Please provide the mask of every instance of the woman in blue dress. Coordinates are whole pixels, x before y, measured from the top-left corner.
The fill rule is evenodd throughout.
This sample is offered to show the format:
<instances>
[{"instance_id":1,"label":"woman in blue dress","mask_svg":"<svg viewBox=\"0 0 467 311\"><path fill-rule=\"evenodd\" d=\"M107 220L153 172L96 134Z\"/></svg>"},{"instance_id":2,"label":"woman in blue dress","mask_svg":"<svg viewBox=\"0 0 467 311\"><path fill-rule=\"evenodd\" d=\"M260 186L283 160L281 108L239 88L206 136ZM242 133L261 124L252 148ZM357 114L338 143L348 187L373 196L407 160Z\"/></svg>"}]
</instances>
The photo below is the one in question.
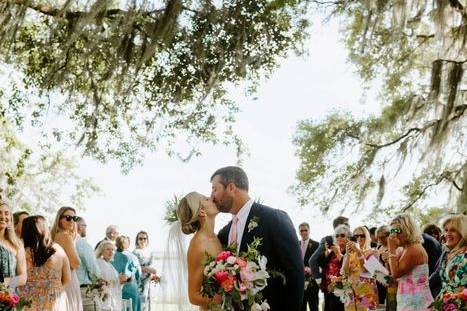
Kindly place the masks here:
<instances>
[{"instance_id":1,"label":"woman in blue dress","mask_svg":"<svg viewBox=\"0 0 467 311\"><path fill-rule=\"evenodd\" d=\"M128 251L129 245L130 245L129 238L125 236L119 236L116 240L116 246L117 250L115 254L113 259L112 264L120 275L124 274L127 278L127 282L124 285L122 289L122 299L131 299L133 311L141 311L141 305L139 293L138 288L138 284L141 274L139 263L136 257Z\"/></svg>"}]
</instances>

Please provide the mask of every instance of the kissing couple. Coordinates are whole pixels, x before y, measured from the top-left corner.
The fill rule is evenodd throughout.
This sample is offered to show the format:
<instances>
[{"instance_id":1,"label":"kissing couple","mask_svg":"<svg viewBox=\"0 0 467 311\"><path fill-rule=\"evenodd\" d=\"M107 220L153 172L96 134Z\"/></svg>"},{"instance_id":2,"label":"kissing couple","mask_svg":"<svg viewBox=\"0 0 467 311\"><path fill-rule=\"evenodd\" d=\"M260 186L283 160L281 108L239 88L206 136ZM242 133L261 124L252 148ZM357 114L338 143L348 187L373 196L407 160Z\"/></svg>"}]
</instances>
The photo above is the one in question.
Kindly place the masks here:
<instances>
[{"instance_id":1,"label":"kissing couple","mask_svg":"<svg viewBox=\"0 0 467 311\"><path fill-rule=\"evenodd\" d=\"M182 262L174 272L178 277L170 277L171 281L179 284L179 295L186 295L191 305L199 306L201 310L206 310L213 304L222 304L222 298L217 295L211 298L201 295L206 258L206 254L215 257L230 245L236 243L238 252L247 251L247 246L256 238L261 238L261 243L258 249L259 253L267 258L267 268L282 273L285 277L285 284L282 278L270 278L266 287L262 292L263 296L272 311L300 311L304 289L304 282L303 263L300 248L296 242L297 238L292 222L286 212L254 202L248 194L249 184L247 174L239 167L229 166L217 170L211 177L212 190L211 197L207 197L196 192L190 192L181 199L177 208L178 226L169 233L169 241L182 241L181 234L194 234L186 253L183 243L174 243L171 249L165 250L178 254L175 259ZM215 225L215 219L219 212L230 213L234 216L231 221L216 235L214 231ZM179 310L192 310L192 307L187 308L178 300ZM164 262L163 273L168 268ZM183 281L183 276L187 276L187 281ZM187 285L184 290L182 283Z\"/></svg>"}]
</instances>

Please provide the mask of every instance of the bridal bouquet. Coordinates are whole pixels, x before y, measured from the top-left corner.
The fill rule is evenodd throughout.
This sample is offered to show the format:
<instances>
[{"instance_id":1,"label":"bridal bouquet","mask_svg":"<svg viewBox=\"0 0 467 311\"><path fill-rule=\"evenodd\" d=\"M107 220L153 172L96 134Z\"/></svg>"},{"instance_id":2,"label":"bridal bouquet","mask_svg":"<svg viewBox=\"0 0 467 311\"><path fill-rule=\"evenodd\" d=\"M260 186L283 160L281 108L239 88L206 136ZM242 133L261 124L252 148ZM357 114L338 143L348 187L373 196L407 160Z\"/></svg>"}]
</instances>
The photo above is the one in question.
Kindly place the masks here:
<instances>
[{"instance_id":1,"label":"bridal bouquet","mask_svg":"<svg viewBox=\"0 0 467 311\"><path fill-rule=\"evenodd\" d=\"M107 281L99 278L94 278L94 276L91 280L91 284L87 285L86 292L86 296L94 300L97 299L103 301L105 301L110 295Z\"/></svg>"},{"instance_id":2,"label":"bridal bouquet","mask_svg":"<svg viewBox=\"0 0 467 311\"><path fill-rule=\"evenodd\" d=\"M266 269L267 258L260 255L257 249L262 239L256 238L249 246L247 251L238 255L230 250L223 251L215 258L208 255L203 274L203 284L201 292L203 295L211 298L218 294L222 296L222 310L232 311L236 310L257 311L262 311L270 309L266 300L263 301L261 292L267 285L267 281L269 274Z\"/></svg>"},{"instance_id":3,"label":"bridal bouquet","mask_svg":"<svg viewBox=\"0 0 467 311\"><path fill-rule=\"evenodd\" d=\"M437 311L446 311L467 310L467 288L465 288L455 293L446 293L441 297L437 299L432 303L430 307Z\"/></svg>"},{"instance_id":4,"label":"bridal bouquet","mask_svg":"<svg viewBox=\"0 0 467 311\"><path fill-rule=\"evenodd\" d=\"M27 299L23 297L19 297L17 294L11 293L10 293L8 289L5 285L0 283L0 310L9 311L21 311L24 307L29 306L30 306L31 303Z\"/></svg>"},{"instance_id":5,"label":"bridal bouquet","mask_svg":"<svg viewBox=\"0 0 467 311\"><path fill-rule=\"evenodd\" d=\"M336 277L331 277L331 282L328 287L329 291L334 293L335 297L336 295L344 305L347 305L353 301L354 296L354 292L352 286L352 284L348 278L342 276L338 276Z\"/></svg>"}]
</instances>

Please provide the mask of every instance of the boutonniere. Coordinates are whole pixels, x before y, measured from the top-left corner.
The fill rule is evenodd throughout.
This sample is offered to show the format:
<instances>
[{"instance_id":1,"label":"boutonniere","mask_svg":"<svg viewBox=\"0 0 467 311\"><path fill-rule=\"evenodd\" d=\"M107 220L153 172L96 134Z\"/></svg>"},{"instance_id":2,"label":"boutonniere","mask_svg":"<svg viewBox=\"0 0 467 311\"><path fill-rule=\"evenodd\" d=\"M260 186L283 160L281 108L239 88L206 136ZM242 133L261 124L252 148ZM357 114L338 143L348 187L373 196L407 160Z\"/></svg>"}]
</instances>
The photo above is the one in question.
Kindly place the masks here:
<instances>
[{"instance_id":1,"label":"boutonniere","mask_svg":"<svg viewBox=\"0 0 467 311\"><path fill-rule=\"evenodd\" d=\"M249 221L248 226L248 232L250 232L255 228L258 226L259 221L259 217L255 216Z\"/></svg>"}]
</instances>

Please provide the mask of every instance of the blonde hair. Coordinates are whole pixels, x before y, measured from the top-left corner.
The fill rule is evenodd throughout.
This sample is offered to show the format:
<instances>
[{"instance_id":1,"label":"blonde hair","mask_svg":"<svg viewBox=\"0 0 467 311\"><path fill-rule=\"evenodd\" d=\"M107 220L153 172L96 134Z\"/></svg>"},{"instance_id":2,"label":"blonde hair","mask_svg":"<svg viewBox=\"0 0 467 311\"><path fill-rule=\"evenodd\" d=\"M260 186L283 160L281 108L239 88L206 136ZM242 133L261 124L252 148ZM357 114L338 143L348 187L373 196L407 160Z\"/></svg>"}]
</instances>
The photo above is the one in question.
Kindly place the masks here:
<instances>
[{"instance_id":1,"label":"blonde hair","mask_svg":"<svg viewBox=\"0 0 467 311\"><path fill-rule=\"evenodd\" d=\"M196 192L191 192L181 199L179 204L177 208L177 216L180 222L181 226L182 232L186 234L190 234L196 232L200 227L200 223L199 219L198 212L201 206L202 195Z\"/></svg>"},{"instance_id":2,"label":"blonde hair","mask_svg":"<svg viewBox=\"0 0 467 311\"><path fill-rule=\"evenodd\" d=\"M397 216L391 221L391 225L394 224L398 224L400 227L402 232L406 237L408 243L421 243L422 241L422 236L420 228L416 223L412 216L408 214L404 213Z\"/></svg>"},{"instance_id":3,"label":"blonde hair","mask_svg":"<svg viewBox=\"0 0 467 311\"><path fill-rule=\"evenodd\" d=\"M117 251L121 252L124 251L124 241L128 241L128 244L130 244L130 239L129 237L124 235L121 235L116 238L115 244Z\"/></svg>"},{"instance_id":4,"label":"blonde hair","mask_svg":"<svg viewBox=\"0 0 467 311\"><path fill-rule=\"evenodd\" d=\"M9 205L4 201L0 198L0 207L5 205L8 209L10 213L10 226L6 227L4 235L6 240L13 246L16 251L21 247L21 244L14 230L13 223L13 214Z\"/></svg>"},{"instance_id":5,"label":"blonde hair","mask_svg":"<svg viewBox=\"0 0 467 311\"><path fill-rule=\"evenodd\" d=\"M461 238L459 242L457 244L453 249L454 250L463 247L467 246L467 216L462 214L456 214L458 215L453 215L448 217L443 221L442 225L443 231L445 226L449 223L451 223L458 233L460 234Z\"/></svg>"},{"instance_id":6,"label":"blonde hair","mask_svg":"<svg viewBox=\"0 0 467 311\"><path fill-rule=\"evenodd\" d=\"M359 226L354 229L353 232L354 233L358 230L362 231L364 233L365 237L365 243L364 243L362 251L365 251L371 248L371 237L369 232L367 228L363 226Z\"/></svg>"},{"instance_id":7,"label":"blonde hair","mask_svg":"<svg viewBox=\"0 0 467 311\"><path fill-rule=\"evenodd\" d=\"M96 256L96 258L101 258L103 253L104 249L107 245L111 245L114 250L116 249L116 248L113 242L106 240L105 240L100 243L95 252Z\"/></svg>"},{"instance_id":8,"label":"blonde hair","mask_svg":"<svg viewBox=\"0 0 467 311\"><path fill-rule=\"evenodd\" d=\"M52 240L56 240L55 239L56 234L60 232L62 230L59 225L60 220L65 212L72 210L76 215L76 211L75 209L71 207L63 206L58 210L53 224L51 228L51 234Z\"/></svg>"}]
</instances>

